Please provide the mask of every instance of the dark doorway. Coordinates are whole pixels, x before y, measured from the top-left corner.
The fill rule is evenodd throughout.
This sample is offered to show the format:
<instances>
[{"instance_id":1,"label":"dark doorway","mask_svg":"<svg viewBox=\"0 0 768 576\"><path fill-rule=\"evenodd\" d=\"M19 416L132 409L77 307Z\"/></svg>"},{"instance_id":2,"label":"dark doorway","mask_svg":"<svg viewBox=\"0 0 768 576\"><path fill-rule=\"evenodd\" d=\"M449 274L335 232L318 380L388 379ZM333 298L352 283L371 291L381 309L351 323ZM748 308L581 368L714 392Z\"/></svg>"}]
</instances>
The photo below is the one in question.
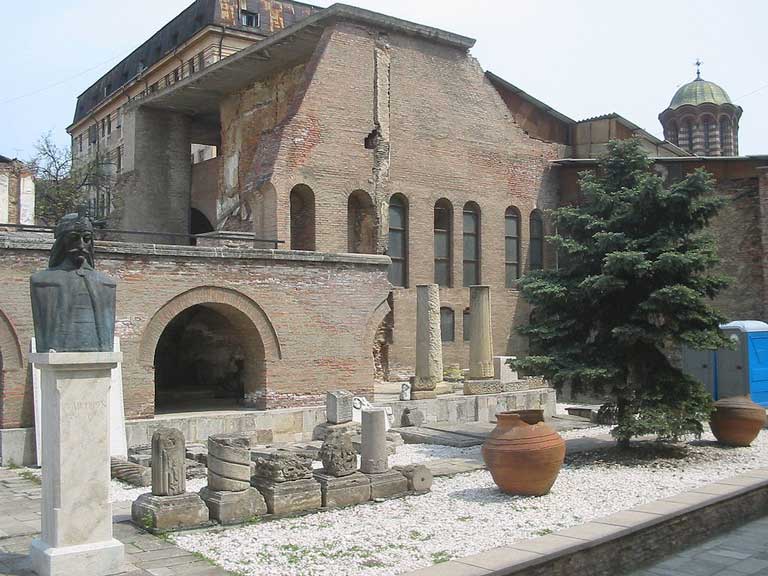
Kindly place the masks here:
<instances>
[{"instance_id":1,"label":"dark doorway","mask_svg":"<svg viewBox=\"0 0 768 576\"><path fill-rule=\"evenodd\" d=\"M202 212L195 208L190 208L190 234L200 234L214 231L214 228L206 216ZM196 245L198 240L194 238L190 240L192 245Z\"/></svg>"},{"instance_id":2,"label":"dark doorway","mask_svg":"<svg viewBox=\"0 0 768 576\"><path fill-rule=\"evenodd\" d=\"M243 399L246 376L246 365L248 361L243 343L244 336L238 328L226 315L207 305L194 305L182 311L167 325L157 344L154 361L155 369L155 405L157 411L177 411L222 408L228 406L233 407Z\"/></svg>"}]
</instances>

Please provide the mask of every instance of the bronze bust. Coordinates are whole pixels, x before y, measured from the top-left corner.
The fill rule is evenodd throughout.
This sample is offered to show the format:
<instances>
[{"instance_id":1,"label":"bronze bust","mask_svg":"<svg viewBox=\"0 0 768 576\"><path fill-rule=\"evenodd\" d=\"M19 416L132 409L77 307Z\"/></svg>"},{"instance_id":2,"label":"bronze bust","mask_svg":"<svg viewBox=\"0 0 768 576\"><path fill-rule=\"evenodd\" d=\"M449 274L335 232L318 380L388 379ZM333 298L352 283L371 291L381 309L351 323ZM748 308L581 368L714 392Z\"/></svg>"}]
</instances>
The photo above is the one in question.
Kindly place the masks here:
<instances>
[{"instance_id":1,"label":"bronze bust","mask_svg":"<svg viewBox=\"0 0 768 576\"><path fill-rule=\"evenodd\" d=\"M80 352L113 351L115 316L116 281L94 270L93 226L89 218L83 214L66 214L56 226L54 234L54 244L51 250L48 269L33 274L30 279L33 319L37 351L43 353L52 350L59 352Z\"/></svg>"}]
</instances>

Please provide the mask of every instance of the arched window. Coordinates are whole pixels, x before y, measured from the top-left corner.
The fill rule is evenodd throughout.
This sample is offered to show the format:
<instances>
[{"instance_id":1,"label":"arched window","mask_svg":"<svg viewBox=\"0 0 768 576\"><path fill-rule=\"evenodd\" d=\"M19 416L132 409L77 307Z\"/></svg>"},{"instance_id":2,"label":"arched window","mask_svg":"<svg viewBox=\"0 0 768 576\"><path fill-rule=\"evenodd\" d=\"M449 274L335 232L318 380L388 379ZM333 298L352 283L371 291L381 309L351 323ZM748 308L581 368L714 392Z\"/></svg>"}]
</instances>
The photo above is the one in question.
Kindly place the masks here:
<instances>
[{"instance_id":1,"label":"arched window","mask_svg":"<svg viewBox=\"0 0 768 576\"><path fill-rule=\"evenodd\" d=\"M290 193L290 227L291 249L296 250L314 251L316 249L315 242L315 203L313 191L307 185L299 184L294 187Z\"/></svg>"},{"instance_id":2,"label":"arched window","mask_svg":"<svg viewBox=\"0 0 768 576\"><path fill-rule=\"evenodd\" d=\"M471 316L469 308L465 308L463 312L463 327L462 325L463 333L463 341L470 341L471 337Z\"/></svg>"},{"instance_id":3,"label":"arched window","mask_svg":"<svg viewBox=\"0 0 768 576\"><path fill-rule=\"evenodd\" d=\"M355 190L348 199L348 251L352 253L376 253L376 221L373 203L369 195L364 190Z\"/></svg>"},{"instance_id":4,"label":"arched window","mask_svg":"<svg viewBox=\"0 0 768 576\"><path fill-rule=\"evenodd\" d=\"M407 283L408 242L407 233L408 215L407 202L404 196L397 194L390 199L389 210L388 254L392 261L389 270L389 280L392 285L406 287Z\"/></svg>"},{"instance_id":5,"label":"arched window","mask_svg":"<svg viewBox=\"0 0 768 576\"><path fill-rule=\"evenodd\" d=\"M688 151L692 153L694 149L694 137L693 124L691 120L687 120L685 124L686 128L687 147Z\"/></svg>"},{"instance_id":6,"label":"arched window","mask_svg":"<svg viewBox=\"0 0 768 576\"><path fill-rule=\"evenodd\" d=\"M731 145L730 147L731 139L731 125L729 119L724 115L720 120L720 140L721 154L724 156L734 154Z\"/></svg>"},{"instance_id":7,"label":"arched window","mask_svg":"<svg viewBox=\"0 0 768 576\"><path fill-rule=\"evenodd\" d=\"M711 144L710 137L710 128L711 124L709 118L702 119L702 127L704 139L704 151L705 155L710 155L710 148Z\"/></svg>"},{"instance_id":8,"label":"arched window","mask_svg":"<svg viewBox=\"0 0 768 576\"><path fill-rule=\"evenodd\" d=\"M530 216L530 232L529 255L530 270L542 269L543 265L543 248L544 238L543 221L539 210L534 210Z\"/></svg>"},{"instance_id":9,"label":"arched window","mask_svg":"<svg viewBox=\"0 0 768 576\"><path fill-rule=\"evenodd\" d=\"M678 145L679 141L679 128L677 122L673 121L670 125L669 136L670 140L673 144Z\"/></svg>"},{"instance_id":10,"label":"arched window","mask_svg":"<svg viewBox=\"0 0 768 576\"><path fill-rule=\"evenodd\" d=\"M517 280L520 276L519 253L520 255L520 214L516 207L508 207L505 213L505 286L508 288L514 288Z\"/></svg>"},{"instance_id":11,"label":"arched window","mask_svg":"<svg viewBox=\"0 0 768 576\"><path fill-rule=\"evenodd\" d=\"M440 286L449 287L452 285L452 236L453 232L452 227L453 211L451 203L446 199L441 199L436 202L434 209L434 282Z\"/></svg>"},{"instance_id":12,"label":"arched window","mask_svg":"<svg viewBox=\"0 0 768 576\"><path fill-rule=\"evenodd\" d=\"M441 336L441 342L453 342L455 338L454 335L454 310L448 307L441 307L440 310Z\"/></svg>"},{"instance_id":13,"label":"arched window","mask_svg":"<svg viewBox=\"0 0 768 576\"><path fill-rule=\"evenodd\" d=\"M481 280L480 241L480 208L475 202L469 202L465 204L463 211L463 286L467 287L480 284Z\"/></svg>"}]
</instances>

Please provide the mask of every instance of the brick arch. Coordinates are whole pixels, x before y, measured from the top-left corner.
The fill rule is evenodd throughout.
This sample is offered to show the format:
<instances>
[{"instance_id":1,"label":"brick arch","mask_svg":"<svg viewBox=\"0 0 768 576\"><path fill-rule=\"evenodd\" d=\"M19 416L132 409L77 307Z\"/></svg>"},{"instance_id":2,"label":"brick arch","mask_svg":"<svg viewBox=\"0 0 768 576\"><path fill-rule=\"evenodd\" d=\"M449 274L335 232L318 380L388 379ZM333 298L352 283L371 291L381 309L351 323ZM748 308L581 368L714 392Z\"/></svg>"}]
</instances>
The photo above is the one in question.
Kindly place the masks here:
<instances>
[{"instance_id":1,"label":"brick arch","mask_svg":"<svg viewBox=\"0 0 768 576\"><path fill-rule=\"evenodd\" d=\"M278 360L282 358L281 348L277 334L270 320L261 307L248 297L234 290L207 286L194 288L178 295L170 300L154 314L144 331L139 350L139 362L146 366L151 366L154 361L154 356L158 341L169 322L181 312L194 305L210 305L233 308L247 318L258 333L263 343L265 360L269 362Z\"/></svg>"},{"instance_id":2,"label":"brick arch","mask_svg":"<svg viewBox=\"0 0 768 576\"><path fill-rule=\"evenodd\" d=\"M370 315L366 324L362 337L364 346L368 346L373 342L379 327L387 315L391 310L388 299L384 299Z\"/></svg>"},{"instance_id":3,"label":"brick arch","mask_svg":"<svg viewBox=\"0 0 768 576\"><path fill-rule=\"evenodd\" d=\"M2 358L0 365L3 371L14 370L19 369L23 367L23 355L16 331L11 321L4 312L0 309L0 354Z\"/></svg>"}]
</instances>

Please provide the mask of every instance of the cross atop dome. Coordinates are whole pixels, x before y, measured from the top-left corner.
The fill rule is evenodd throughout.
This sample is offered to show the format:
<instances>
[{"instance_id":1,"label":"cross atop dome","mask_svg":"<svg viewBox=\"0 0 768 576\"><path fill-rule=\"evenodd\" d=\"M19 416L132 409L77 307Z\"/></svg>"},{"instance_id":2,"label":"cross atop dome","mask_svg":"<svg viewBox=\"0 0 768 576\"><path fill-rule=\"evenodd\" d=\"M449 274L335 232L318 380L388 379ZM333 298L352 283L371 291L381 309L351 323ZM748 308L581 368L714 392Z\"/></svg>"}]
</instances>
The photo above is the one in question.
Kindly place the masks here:
<instances>
[{"instance_id":1,"label":"cross atop dome","mask_svg":"<svg viewBox=\"0 0 768 576\"><path fill-rule=\"evenodd\" d=\"M701 80L700 73L700 68L703 63L698 57L695 63L695 64L697 68L696 74L697 74L696 80Z\"/></svg>"}]
</instances>

